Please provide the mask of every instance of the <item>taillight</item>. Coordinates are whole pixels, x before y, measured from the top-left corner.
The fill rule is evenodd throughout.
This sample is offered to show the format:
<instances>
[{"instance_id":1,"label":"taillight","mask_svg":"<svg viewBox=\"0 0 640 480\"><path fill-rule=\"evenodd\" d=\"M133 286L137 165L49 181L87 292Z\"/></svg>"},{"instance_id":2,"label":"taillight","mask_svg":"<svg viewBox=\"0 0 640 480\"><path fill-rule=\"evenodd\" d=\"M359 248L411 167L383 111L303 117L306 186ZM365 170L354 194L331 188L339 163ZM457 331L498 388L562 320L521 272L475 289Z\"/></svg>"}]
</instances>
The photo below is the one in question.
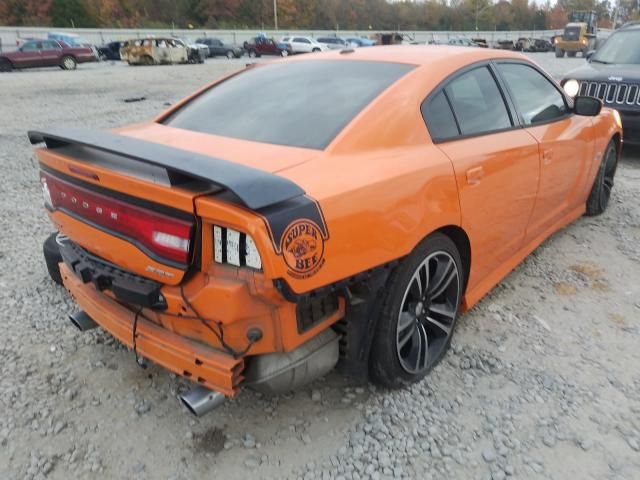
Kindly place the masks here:
<instances>
[{"instance_id":1,"label":"taillight","mask_svg":"<svg viewBox=\"0 0 640 480\"><path fill-rule=\"evenodd\" d=\"M245 266L258 270L262 269L261 258L256 245L254 241L250 235L239 232L233 229L214 225L214 260L218 263L225 263L240 267Z\"/></svg>"},{"instance_id":2,"label":"taillight","mask_svg":"<svg viewBox=\"0 0 640 480\"><path fill-rule=\"evenodd\" d=\"M183 264L188 263L194 222L175 218L124 202L108 196L94 192L45 173L41 171L41 179L46 204L55 209L61 209L90 222L96 226L124 236L149 253Z\"/></svg>"}]
</instances>

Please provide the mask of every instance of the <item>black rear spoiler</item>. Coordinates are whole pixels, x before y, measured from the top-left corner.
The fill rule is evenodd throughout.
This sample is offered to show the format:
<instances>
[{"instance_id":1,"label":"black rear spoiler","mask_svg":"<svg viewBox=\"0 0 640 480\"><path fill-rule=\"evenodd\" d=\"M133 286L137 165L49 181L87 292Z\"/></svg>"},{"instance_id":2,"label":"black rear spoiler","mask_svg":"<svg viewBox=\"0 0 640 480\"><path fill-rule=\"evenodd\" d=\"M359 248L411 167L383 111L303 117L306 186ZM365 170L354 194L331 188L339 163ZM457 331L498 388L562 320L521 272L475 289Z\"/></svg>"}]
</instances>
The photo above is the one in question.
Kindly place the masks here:
<instances>
[{"instance_id":1,"label":"black rear spoiler","mask_svg":"<svg viewBox=\"0 0 640 480\"><path fill-rule=\"evenodd\" d=\"M274 174L250 167L224 160L148 141L104 131L81 128L54 127L43 131L28 131L31 144L45 143L48 148L52 149L74 145L105 152L167 169L172 184L177 184L180 177L207 181L223 187L233 193L248 209L257 210L305 195L305 191L292 181Z\"/></svg>"}]
</instances>

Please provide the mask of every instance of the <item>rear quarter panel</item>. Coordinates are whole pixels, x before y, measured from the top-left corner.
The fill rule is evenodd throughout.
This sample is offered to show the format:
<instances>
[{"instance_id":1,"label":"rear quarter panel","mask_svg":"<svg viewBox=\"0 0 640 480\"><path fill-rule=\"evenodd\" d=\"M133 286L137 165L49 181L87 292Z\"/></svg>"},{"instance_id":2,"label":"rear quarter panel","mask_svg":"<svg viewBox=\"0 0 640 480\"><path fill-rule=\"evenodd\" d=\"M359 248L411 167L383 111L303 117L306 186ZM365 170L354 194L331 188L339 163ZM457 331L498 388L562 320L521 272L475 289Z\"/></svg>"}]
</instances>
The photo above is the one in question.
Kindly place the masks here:
<instances>
[{"instance_id":1,"label":"rear quarter panel","mask_svg":"<svg viewBox=\"0 0 640 480\"><path fill-rule=\"evenodd\" d=\"M403 257L411 252L420 241L433 231L448 225L460 225L460 211L457 187L451 162L431 141L420 111L420 105L433 86L434 80L427 70L422 71L418 68L402 78L370 104L338 135L320 158L297 166L280 173L303 187L311 197L318 201L328 226L329 237L324 243L324 265L312 276L302 279L291 276L281 258L275 262L275 275L284 278L295 292L303 292L320 287Z\"/></svg>"}]
</instances>

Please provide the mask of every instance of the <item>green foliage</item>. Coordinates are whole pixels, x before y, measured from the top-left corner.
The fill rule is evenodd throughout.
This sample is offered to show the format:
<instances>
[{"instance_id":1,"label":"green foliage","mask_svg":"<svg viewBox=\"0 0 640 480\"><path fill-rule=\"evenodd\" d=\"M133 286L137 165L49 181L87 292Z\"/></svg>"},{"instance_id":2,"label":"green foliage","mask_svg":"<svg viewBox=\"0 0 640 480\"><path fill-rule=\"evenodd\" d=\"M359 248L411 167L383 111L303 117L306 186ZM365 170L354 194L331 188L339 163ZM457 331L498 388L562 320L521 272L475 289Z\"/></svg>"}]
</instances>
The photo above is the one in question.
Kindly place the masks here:
<instances>
[{"instance_id":1,"label":"green foliage","mask_svg":"<svg viewBox=\"0 0 640 480\"><path fill-rule=\"evenodd\" d=\"M423 2L375 0L278 0L278 24L281 29L382 30L521 30L544 29L566 21L568 13L573 10L596 10L600 19L609 18L612 3L608 0L558 0L554 6L530 0L427 0ZM63 27L135 27L222 28L249 28L272 29L274 25L274 0L0 0L0 25L49 25ZM617 0L631 2L636 0Z\"/></svg>"},{"instance_id":2,"label":"green foliage","mask_svg":"<svg viewBox=\"0 0 640 480\"><path fill-rule=\"evenodd\" d=\"M96 20L88 11L84 3L80 0L53 0L48 11L48 16L50 17L52 26L59 27L97 27Z\"/></svg>"}]
</instances>

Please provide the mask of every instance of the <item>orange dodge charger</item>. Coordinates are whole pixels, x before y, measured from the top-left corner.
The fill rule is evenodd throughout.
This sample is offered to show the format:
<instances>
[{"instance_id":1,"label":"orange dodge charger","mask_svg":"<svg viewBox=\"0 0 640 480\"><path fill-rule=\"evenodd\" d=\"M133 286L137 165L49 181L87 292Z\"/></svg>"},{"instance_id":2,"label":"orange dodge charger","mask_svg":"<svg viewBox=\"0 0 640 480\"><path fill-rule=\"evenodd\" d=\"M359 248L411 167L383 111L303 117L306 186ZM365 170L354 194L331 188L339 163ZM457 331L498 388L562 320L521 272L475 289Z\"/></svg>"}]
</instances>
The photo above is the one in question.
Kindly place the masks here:
<instances>
[{"instance_id":1,"label":"orange dodge charger","mask_svg":"<svg viewBox=\"0 0 640 480\"><path fill-rule=\"evenodd\" d=\"M110 131L57 127L28 133L32 144L46 143L38 152L45 206L57 231L44 242L45 259L52 278L65 286L81 309L70 318L81 331L101 326L133 350L138 359L148 359L194 382L194 388L180 398L194 414L203 414L247 386L274 393L292 390L324 374L337 364L346 375L396 388L422 379L447 351L459 314L471 307L547 237L583 214L597 215L607 208L622 142L620 115L589 96L570 99L546 73L523 55L504 51L433 46L385 46L305 56L249 66L201 89L152 121Z\"/></svg>"}]
</instances>

